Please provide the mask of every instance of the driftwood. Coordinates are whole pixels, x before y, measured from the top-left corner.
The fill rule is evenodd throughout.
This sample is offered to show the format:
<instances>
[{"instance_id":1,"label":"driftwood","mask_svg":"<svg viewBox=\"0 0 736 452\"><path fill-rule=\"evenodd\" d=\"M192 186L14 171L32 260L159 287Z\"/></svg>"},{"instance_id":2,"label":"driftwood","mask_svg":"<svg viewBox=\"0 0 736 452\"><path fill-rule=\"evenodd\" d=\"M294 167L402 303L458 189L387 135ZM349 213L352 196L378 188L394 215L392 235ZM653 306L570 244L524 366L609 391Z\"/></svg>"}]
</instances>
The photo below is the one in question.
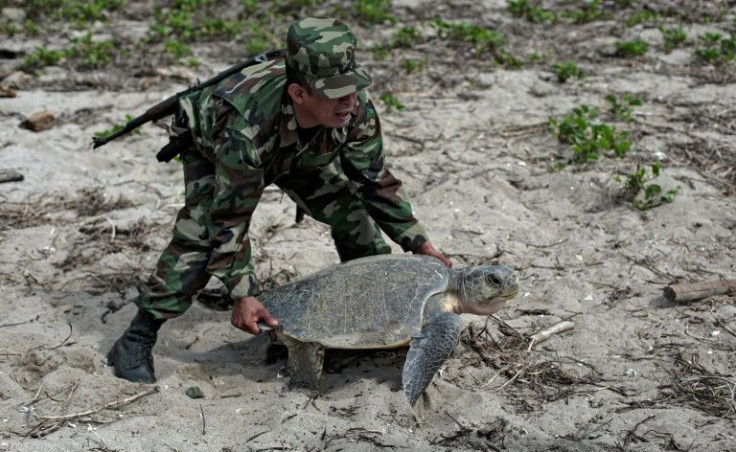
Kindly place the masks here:
<instances>
[{"instance_id":1,"label":"driftwood","mask_svg":"<svg viewBox=\"0 0 736 452\"><path fill-rule=\"evenodd\" d=\"M35 132L41 131L53 127L55 123L55 117L53 113L49 110L44 110L34 113L29 116L22 122L19 127L31 130Z\"/></svg>"},{"instance_id":2,"label":"driftwood","mask_svg":"<svg viewBox=\"0 0 736 452\"><path fill-rule=\"evenodd\" d=\"M18 182L24 180L24 176L16 171L10 170L0 169L0 183L11 182Z\"/></svg>"},{"instance_id":3,"label":"driftwood","mask_svg":"<svg viewBox=\"0 0 736 452\"><path fill-rule=\"evenodd\" d=\"M530 336L530 342L528 347L528 351L532 350L533 346L548 339L555 334L559 334L566 331L574 329L574 323L570 321L563 321L556 324L537 333Z\"/></svg>"},{"instance_id":4,"label":"driftwood","mask_svg":"<svg viewBox=\"0 0 736 452\"><path fill-rule=\"evenodd\" d=\"M15 98L17 93L8 87L3 85L0 85L0 98Z\"/></svg>"},{"instance_id":5,"label":"driftwood","mask_svg":"<svg viewBox=\"0 0 736 452\"><path fill-rule=\"evenodd\" d=\"M667 300L674 302L681 302L697 300L713 296L726 294L736 292L736 280L718 280L716 281L707 281L692 283L688 283L672 284L663 288L664 295Z\"/></svg>"},{"instance_id":6,"label":"driftwood","mask_svg":"<svg viewBox=\"0 0 736 452\"><path fill-rule=\"evenodd\" d=\"M159 386L154 386L144 391L124 399L108 403L103 406L98 408L72 414L56 416L39 416L35 415L33 416L42 421L69 421L80 417L84 417L104 411L102 410L117 408L131 403L146 396L159 392Z\"/></svg>"}]
</instances>

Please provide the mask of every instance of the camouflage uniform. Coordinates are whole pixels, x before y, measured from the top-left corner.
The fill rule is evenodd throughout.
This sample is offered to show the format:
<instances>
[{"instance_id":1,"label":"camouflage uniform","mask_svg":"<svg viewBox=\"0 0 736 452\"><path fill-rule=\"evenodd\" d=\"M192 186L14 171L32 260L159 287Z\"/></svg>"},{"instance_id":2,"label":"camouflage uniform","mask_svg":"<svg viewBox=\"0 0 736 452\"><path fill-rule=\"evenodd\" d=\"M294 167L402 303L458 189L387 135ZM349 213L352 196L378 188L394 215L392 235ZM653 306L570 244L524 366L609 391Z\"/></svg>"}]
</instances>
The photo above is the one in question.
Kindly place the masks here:
<instances>
[{"instance_id":1,"label":"camouflage uniform","mask_svg":"<svg viewBox=\"0 0 736 452\"><path fill-rule=\"evenodd\" d=\"M354 61L355 38L341 22L330 19L306 19L291 27L287 39L289 51L286 57L252 66L216 85L182 99L177 123L194 138L194 145L181 153L186 186L185 205L178 215L171 242L165 250L148 282L140 285L136 305L156 318L171 318L180 315L190 306L193 295L205 286L211 275L221 280L234 300L258 293L248 234L251 217L266 186L275 183L308 215L329 225L341 260L390 252L390 247L382 240L381 231L407 251L413 250L427 240L427 235L415 218L399 181L385 168L380 124L376 110L364 88L370 83L370 78ZM346 126L338 129L320 127L307 142L301 142L291 98L287 93L286 65L301 73L309 86L326 97L334 99L358 92L356 105Z\"/></svg>"}]
</instances>

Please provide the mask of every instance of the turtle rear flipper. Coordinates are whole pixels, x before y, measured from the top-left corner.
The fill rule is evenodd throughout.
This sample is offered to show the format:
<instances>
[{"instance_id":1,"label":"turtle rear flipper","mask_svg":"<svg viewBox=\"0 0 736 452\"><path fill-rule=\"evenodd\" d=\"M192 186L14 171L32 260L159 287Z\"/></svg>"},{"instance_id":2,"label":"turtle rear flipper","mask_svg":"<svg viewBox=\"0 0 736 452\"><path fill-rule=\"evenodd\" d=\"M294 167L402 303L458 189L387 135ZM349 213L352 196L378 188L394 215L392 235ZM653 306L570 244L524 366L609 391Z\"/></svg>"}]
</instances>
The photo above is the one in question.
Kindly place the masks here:
<instances>
[{"instance_id":1,"label":"turtle rear flipper","mask_svg":"<svg viewBox=\"0 0 736 452\"><path fill-rule=\"evenodd\" d=\"M319 385L323 367L325 353L323 345L315 343L298 341L286 335L277 333L277 338L288 348L288 369L291 376L288 385L289 389L305 389L319 391Z\"/></svg>"},{"instance_id":2,"label":"turtle rear flipper","mask_svg":"<svg viewBox=\"0 0 736 452\"><path fill-rule=\"evenodd\" d=\"M451 355L459 340L463 327L463 322L459 316L451 312L440 312L433 316L425 322L419 335L412 338L410 347L402 373L402 382L405 394L408 399L410 406L414 407L415 403L447 358Z\"/></svg>"}]
</instances>

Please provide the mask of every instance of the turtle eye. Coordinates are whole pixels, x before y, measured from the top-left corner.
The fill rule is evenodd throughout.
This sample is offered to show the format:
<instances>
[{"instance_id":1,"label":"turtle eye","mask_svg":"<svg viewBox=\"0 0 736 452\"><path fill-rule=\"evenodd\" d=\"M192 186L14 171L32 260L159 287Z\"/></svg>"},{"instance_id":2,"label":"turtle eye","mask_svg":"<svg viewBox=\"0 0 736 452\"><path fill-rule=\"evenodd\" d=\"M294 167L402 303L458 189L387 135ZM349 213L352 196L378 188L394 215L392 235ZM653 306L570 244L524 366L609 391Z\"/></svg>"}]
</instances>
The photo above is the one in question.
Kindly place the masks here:
<instances>
[{"instance_id":1,"label":"turtle eye","mask_svg":"<svg viewBox=\"0 0 736 452\"><path fill-rule=\"evenodd\" d=\"M487 282L496 286L501 286L502 284L502 279L498 276L494 274L490 274L486 276L486 278Z\"/></svg>"}]
</instances>

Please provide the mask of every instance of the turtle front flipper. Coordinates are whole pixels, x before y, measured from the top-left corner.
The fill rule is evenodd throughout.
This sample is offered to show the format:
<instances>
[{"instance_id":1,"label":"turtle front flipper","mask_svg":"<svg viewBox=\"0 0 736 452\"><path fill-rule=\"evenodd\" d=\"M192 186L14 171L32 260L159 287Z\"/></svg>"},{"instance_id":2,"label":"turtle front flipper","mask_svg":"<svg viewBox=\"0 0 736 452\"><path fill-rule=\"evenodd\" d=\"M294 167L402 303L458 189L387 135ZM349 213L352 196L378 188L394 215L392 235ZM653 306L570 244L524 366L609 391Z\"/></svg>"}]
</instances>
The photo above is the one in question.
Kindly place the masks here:
<instances>
[{"instance_id":1,"label":"turtle front flipper","mask_svg":"<svg viewBox=\"0 0 736 452\"><path fill-rule=\"evenodd\" d=\"M282 334L277 334L278 338L288 349L288 369L291 376L288 385L289 389L305 389L318 391L323 367L325 351L323 346L317 343L303 342Z\"/></svg>"},{"instance_id":2,"label":"turtle front flipper","mask_svg":"<svg viewBox=\"0 0 736 452\"><path fill-rule=\"evenodd\" d=\"M458 343L463 327L463 322L459 316L451 312L439 312L425 320L419 335L413 336L402 374L402 381L404 392L412 408L421 394L427 387L436 373L445 361L452 353Z\"/></svg>"}]
</instances>

